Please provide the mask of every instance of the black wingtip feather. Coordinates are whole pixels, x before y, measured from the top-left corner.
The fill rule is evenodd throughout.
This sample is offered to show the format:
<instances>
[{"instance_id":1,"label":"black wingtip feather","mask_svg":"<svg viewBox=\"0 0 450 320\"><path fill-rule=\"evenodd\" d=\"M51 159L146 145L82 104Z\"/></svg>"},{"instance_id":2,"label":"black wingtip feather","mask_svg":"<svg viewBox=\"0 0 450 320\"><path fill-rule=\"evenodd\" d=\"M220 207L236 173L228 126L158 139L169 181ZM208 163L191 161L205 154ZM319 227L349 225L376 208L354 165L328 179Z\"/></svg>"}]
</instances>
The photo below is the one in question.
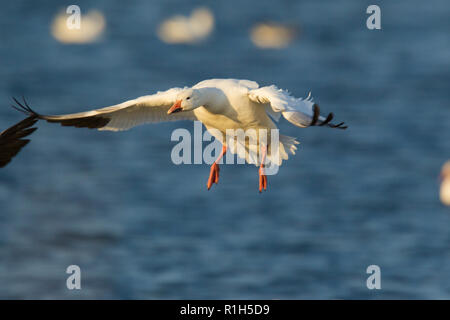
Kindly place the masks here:
<instances>
[{"instance_id":1,"label":"black wingtip feather","mask_svg":"<svg viewBox=\"0 0 450 320\"><path fill-rule=\"evenodd\" d=\"M32 115L0 133L0 168L4 167L10 162L12 158L18 154L23 147L27 145L31 141L28 139L22 139L33 133L37 128L32 126L36 123L37 119L35 115Z\"/></svg>"},{"instance_id":2,"label":"black wingtip feather","mask_svg":"<svg viewBox=\"0 0 450 320\"><path fill-rule=\"evenodd\" d=\"M320 114L320 107L316 104L314 104L313 107L313 118L311 122L310 126L315 126L319 118Z\"/></svg>"},{"instance_id":3,"label":"black wingtip feather","mask_svg":"<svg viewBox=\"0 0 450 320\"><path fill-rule=\"evenodd\" d=\"M334 117L333 113L330 113L327 117L319 126L323 126L328 124L333 118Z\"/></svg>"},{"instance_id":4,"label":"black wingtip feather","mask_svg":"<svg viewBox=\"0 0 450 320\"><path fill-rule=\"evenodd\" d=\"M348 128L348 126L346 126L344 122L342 122L336 125L332 124L330 124L328 125L332 128L340 129L344 130Z\"/></svg>"},{"instance_id":5,"label":"black wingtip feather","mask_svg":"<svg viewBox=\"0 0 450 320\"><path fill-rule=\"evenodd\" d=\"M313 104L313 113L312 120L310 124L310 126L327 126L331 128L341 129L344 130L348 128L348 126L346 126L344 122L342 122L336 125L330 122L334 119L334 115L333 113L329 113L326 119L322 121L319 123L320 112L320 108L317 104Z\"/></svg>"},{"instance_id":6,"label":"black wingtip feather","mask_svg":"<svg viewBox=\"0 0 450 320\"><path fill-rule=\"evenodd\" d=\"M36 112L30 107L25 99L25 97L22 97L23 101L23 104L20 102L14 97L12 97L12 98L17 105L16 106L12 105L13 108L29 116L33 116L37 118L39 118L40 115Z\"/></svg>"}]
</instances>

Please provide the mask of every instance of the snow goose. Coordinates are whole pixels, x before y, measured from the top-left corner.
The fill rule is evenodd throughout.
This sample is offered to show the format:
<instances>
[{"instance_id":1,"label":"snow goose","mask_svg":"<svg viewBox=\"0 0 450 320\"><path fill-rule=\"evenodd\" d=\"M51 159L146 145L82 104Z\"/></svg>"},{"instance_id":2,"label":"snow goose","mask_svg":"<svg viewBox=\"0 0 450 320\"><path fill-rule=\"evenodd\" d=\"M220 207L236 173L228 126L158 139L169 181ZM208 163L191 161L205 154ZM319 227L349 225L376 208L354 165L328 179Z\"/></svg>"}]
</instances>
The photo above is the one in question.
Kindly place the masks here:
<instances>
[{"instance_id":1,"label":"snow goose","mask_svg":"<svg viewBox=\"0 0 450 320\"><path fill-rule=\"evenodd\" d=\"M210 79L198 83L192 87L174 88L151 95L144 96L112 106L85 112L61 115L42 115L32 110L24 100L23 104L16 100L18 108L31 117L67 126L82 127L116 131L129 129L140 124L180 120L199 120L213 136L222 143L222 151L217 159L211 166L207 187L208 191L213 184L219 182L219 163L228 150L244 158L248 162L259 166L259 191L267 190L267 177L265 173L266 164L271 162L281 166L282 160L288 160L288 154L295 154L297 139L279 134L279 140L275 148L269 143L264 143L257 139L255 144L245 139L244 148L239 148L239 142L229 145L231 141L227 141L227 130L245 130L254 129L258 134L264 130L270 137L271 129L278 129L274 122L279 120L281 115L295 126L303 128L311 126L326 126L332 128L347 129L344 123L334 124L330 122L333 118L332 112L326 117L321 116L318 105L314 103L310 95L305 99L294 98L287 91L279 89L275 85L260 87L255 81L231 79ZM272 149L278 149L276 156ZM264 141L271 141L269 137Z\"/></svg>"},{"instance_id":2,"label":"snow goose","mask_svg":"<svg viewBox=\"0 0 450 320\"><path fill-rule=\"evenodd\" d=\"M440 199L443 204L447 206L450 206L450 161L447 161L443 166L441 171L440 178L441 182L440 191Z\"/></svg>"}]
</instances>

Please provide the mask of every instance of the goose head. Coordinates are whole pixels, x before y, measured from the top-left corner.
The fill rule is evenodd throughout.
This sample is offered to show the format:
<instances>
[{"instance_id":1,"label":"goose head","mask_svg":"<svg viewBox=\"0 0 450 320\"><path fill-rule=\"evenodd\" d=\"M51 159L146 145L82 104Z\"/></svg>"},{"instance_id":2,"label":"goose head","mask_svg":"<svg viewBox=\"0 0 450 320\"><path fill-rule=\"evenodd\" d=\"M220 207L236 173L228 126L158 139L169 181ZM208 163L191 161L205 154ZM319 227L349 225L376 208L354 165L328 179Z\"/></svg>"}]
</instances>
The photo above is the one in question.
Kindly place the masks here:
<instances>
[{"instance_id":1,"label":"goose head","mask_svg":"<svg viewBox=\"0 0 450 320\"><path fill-rule=\"evenodd\" d=\"M193 110L203 105L201 99L202 101L201 91L194 89L190 88L177 93L176 101L168 111L167 113L170 114L178 112L187 111Z\"/></svg>"}]
</instances>

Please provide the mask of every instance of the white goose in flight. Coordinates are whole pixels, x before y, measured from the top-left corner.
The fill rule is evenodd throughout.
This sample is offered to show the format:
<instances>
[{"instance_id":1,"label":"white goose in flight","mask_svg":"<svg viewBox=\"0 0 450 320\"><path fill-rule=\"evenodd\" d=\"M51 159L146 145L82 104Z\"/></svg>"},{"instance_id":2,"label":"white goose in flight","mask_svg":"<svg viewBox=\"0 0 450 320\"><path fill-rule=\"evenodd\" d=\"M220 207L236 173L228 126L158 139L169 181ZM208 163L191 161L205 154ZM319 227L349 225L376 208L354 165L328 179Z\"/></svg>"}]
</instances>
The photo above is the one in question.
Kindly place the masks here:
<instances>
[{"instance_id":1,"label":"white goose in flight","mask_svg":"<svg viewBox=\"0 0 450 320\"><path fill-rule=\"evenodd\" d=\"M23 104L15 99L17 106L12 106L30 116L28 122L38 119L59 123L63 126L85 127L103 130L121 131L146 123L180 120L198 120L203 123L207 130L222 143L222 151L216 161L212 164L207 185L208 191L219 179L219 162L228 150L233 153L238 152L234 143L232 148L225 137L227 129L242 130L254 129L257 133L263 128L270 137L271 129L278 129L274 121L278 121L281 115L294 125L302 128L316 125L342 129L346 129L345 123L332 124L333 113L326 117L320 116L320 110L309 95L306 99L298 99L293 97L286 91L279 89L275 85L260 87L255 81L231 79L210 79L198 83L190 88L174 88L154 94L141 97L112 106L85 112L62 115L42 115L32 110L24 100ZM249 162L259 166L259 191L267 190L267 177L264 171L265 163L272 161L279 165L284 160L288 159L288 153L295 154L297 141L291 137L279 135L278 158L271 154L271 144L257 143L249 147L250 142L246 141L244 158ZM249 149L256 149L259 155L256 159L249 156Z\"/></svg>"}]
</instances>

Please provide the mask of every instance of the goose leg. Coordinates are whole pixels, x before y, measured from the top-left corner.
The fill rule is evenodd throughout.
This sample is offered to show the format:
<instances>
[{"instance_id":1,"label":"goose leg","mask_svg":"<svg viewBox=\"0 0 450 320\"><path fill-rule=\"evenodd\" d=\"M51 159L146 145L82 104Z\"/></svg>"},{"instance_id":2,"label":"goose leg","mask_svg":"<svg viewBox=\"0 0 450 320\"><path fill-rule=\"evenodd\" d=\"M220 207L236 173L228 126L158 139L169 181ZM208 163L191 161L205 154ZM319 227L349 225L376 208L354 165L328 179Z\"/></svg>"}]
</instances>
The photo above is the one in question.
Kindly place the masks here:
<instances>
[{"instance_id":1,"label":"goose leg","mask_svg":"<svg viewBox=\"0 0 450 320\"><path fill-rule=\"evenodd\" d=\"M267 177L264 173L264 164L266 156L267 149L264 145L262 148L261 146L262 157L261 164L259 170L259 192L261 193L263 189L266 190L267 190Z\"/></svg>"},{"instance_id":2,"label":"goose leg","mask_svg":"<svg viewBox=\"0 0 450 320\"><path fill-rule=\"evenodd\" d=\"M220 169L219 168L219 164L218 164L225 154L227 150L227 148L225 145L222 147L222 151L221 153L214 163L211 166L209 178L207 184L207 189L209 190L211 187L213 183L216 183L217 184L219 180L219 173Z\"/></svg>"}]
</instances>

